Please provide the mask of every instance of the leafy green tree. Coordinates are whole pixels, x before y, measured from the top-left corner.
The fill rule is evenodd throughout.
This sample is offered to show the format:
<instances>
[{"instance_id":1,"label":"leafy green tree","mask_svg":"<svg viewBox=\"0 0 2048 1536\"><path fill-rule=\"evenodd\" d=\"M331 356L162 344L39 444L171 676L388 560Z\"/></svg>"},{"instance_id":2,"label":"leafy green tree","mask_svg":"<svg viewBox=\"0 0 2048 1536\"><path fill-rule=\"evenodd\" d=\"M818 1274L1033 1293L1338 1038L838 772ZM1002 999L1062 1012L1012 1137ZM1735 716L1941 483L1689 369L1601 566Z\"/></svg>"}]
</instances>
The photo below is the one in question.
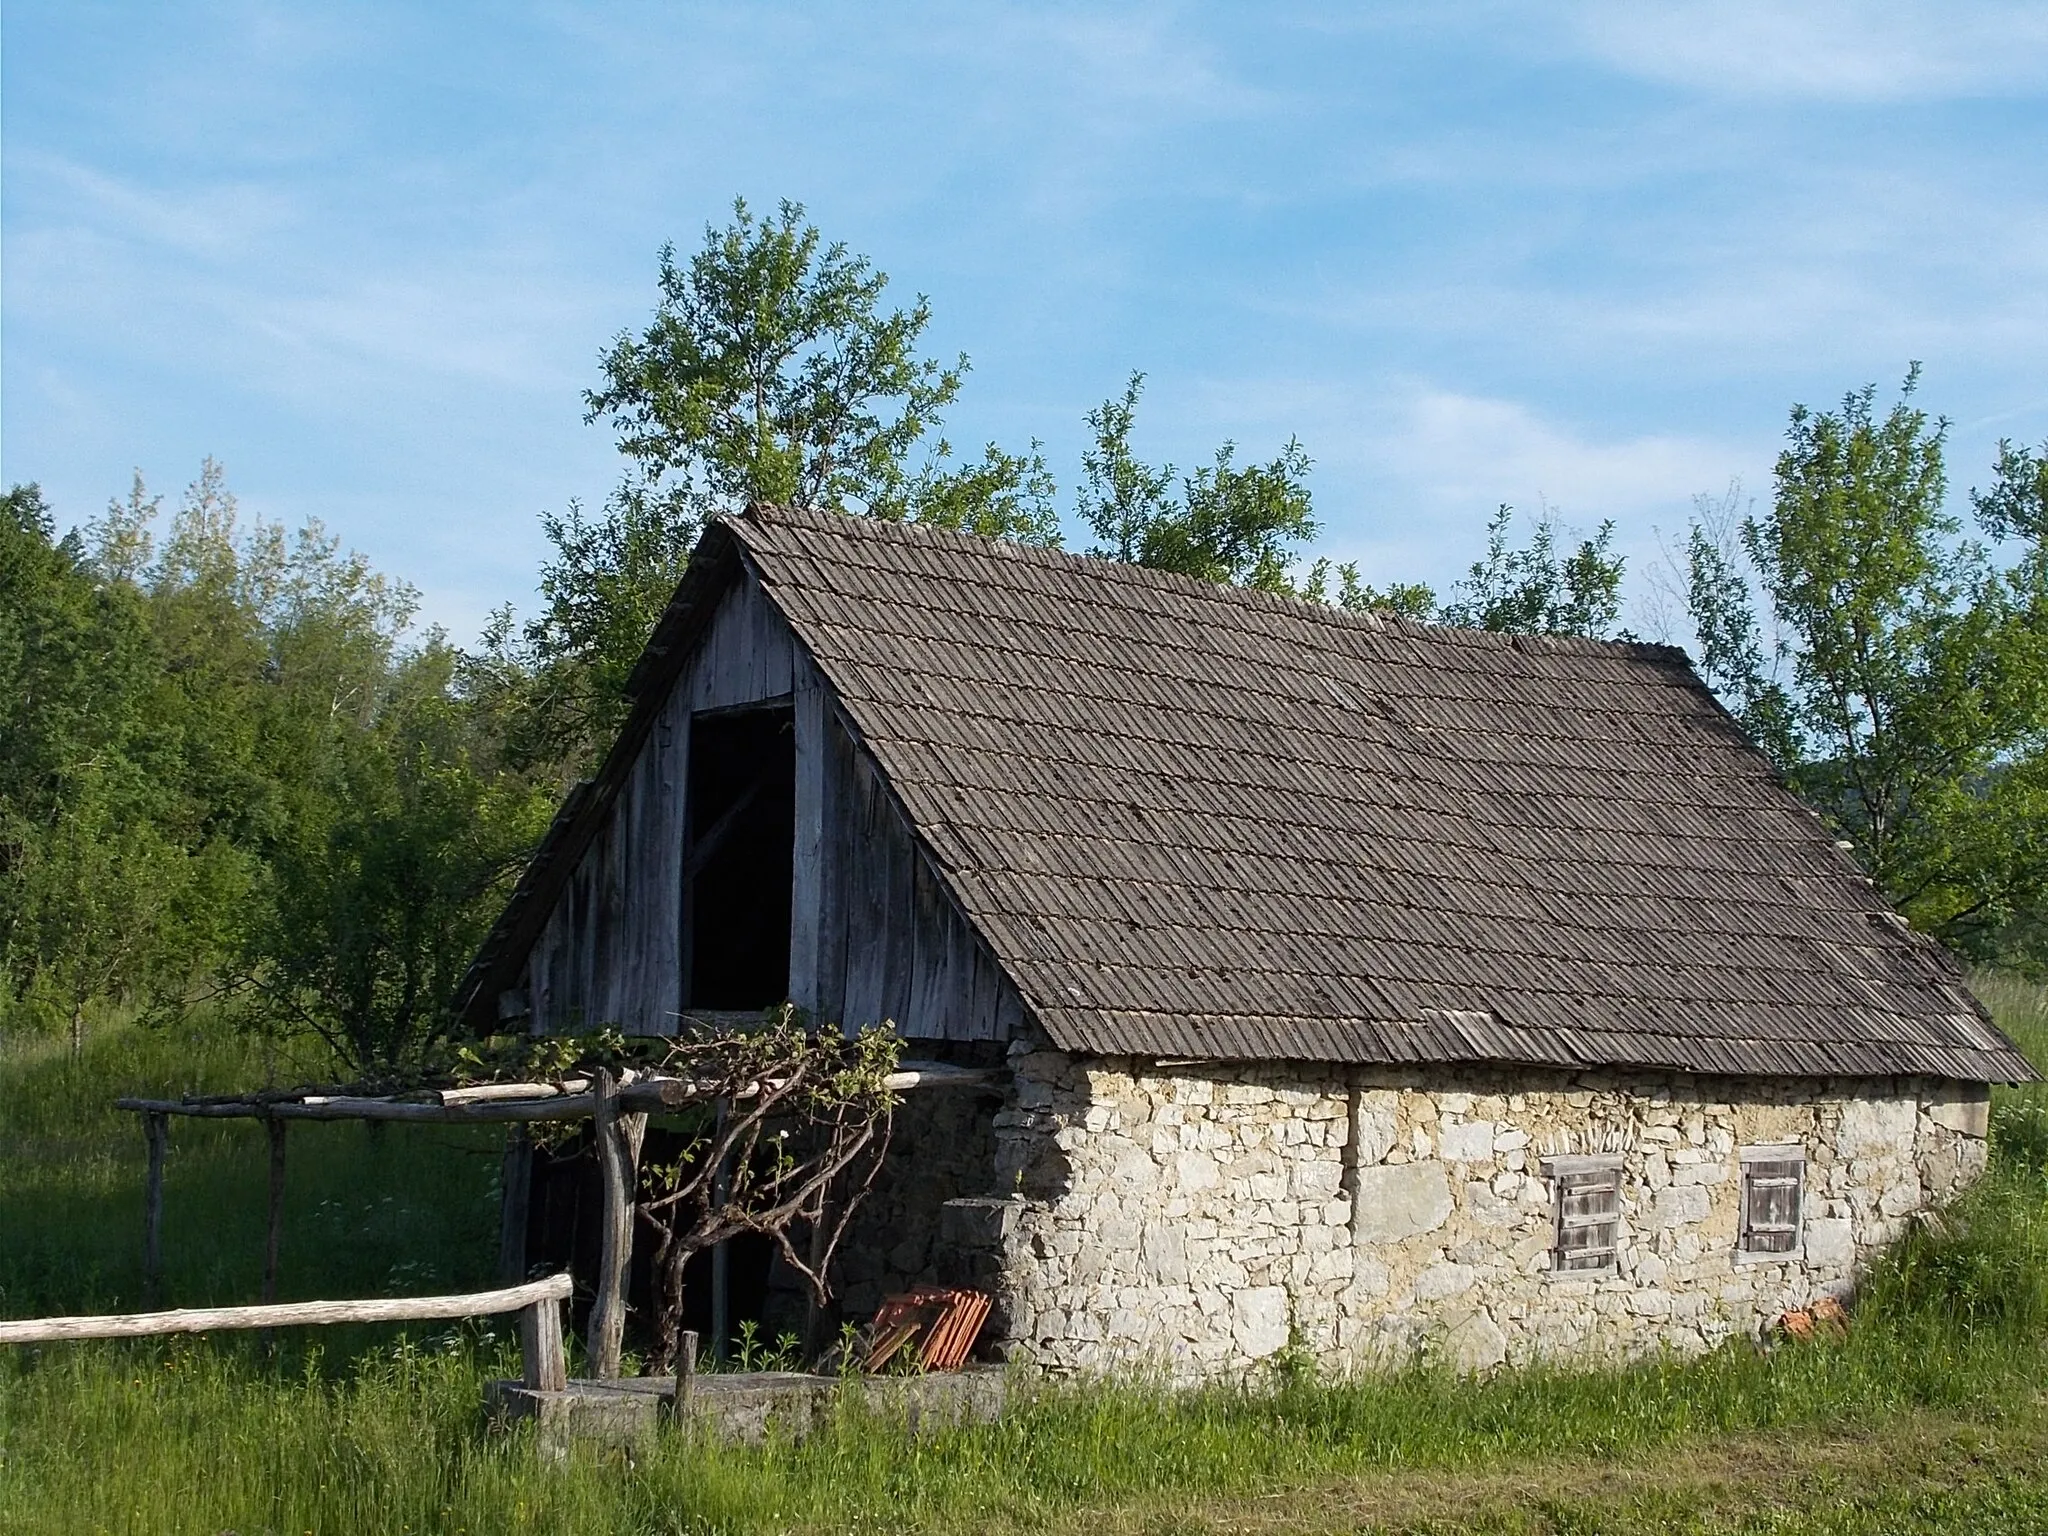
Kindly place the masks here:
<instances>
[{"instance_id":1,"label":"leafy green tree","mask_svg":"<svg viewBox=\"0 0 2048 1536\"><path fill-rule=\"evenodd\" d=\"M628 464L623 483L596 514L543 515L543 527L556 552L541 573L541 610L522 625L506 610L495 617L465 682L499 716L522 759L578 771L611 738L626 708L623 686L709 515L760 503L790 504L899 521L911 520L1042 544L1059 542L1053 486L1036 443L1022 456L988 445L979 459L959 462L939 429L968 369L964 356L945 366L918 350L931 310L921 295L908 309L885 305L886 276L808 223L802 206L788 202L761 219L740 199L725 228L707 227L703 246L685 263L670 246L661 252L657 311L644 331L620 334L602 356L603 383L585 395L589 422L608 421Z\"/></svg>"},{"instance_id":2,"label":"leafy green tree","mask_svg":"<svg viewBox=\"0 0 2048 1536\"><path fill-rule=\"evenodd\" d=\"M1767 515L1745 519L1739 535L1747 572L1697 523L1689 541L1689 601L1708 676L1808 798L1853 846L1864 867L1918 927L1981 953L2042 906L2048 885L2048 603L2048 561L2042 554L2044 483L2035 455L2003 446L1993 489L1974 498L1981 528L2018 545L2018 559L2005 564L1947 510L1946 426L1916 407L1917 364L1894 405L1879 414L1874 386L1851 394L1832 412L1795 407L1775 473L1776 499ZM1786 682L1765 675L1766 650L1748 598L1751 579L1770 607Z\"/></svg>"},{"instance_id":3,"label":"leafy green tree","mask_svg":"<svg viewBox=\"0 0 2048 1536\"><path fill-rule=\"evenodd\" d=\"M1489 523L1485 552L1438 613L1440 623L1504 633L1563 634L1600 638L1610 635L1620 612L1620 585L1625 569L1623 558L1612 552L1614 523L1604 521L1595 535L1560 557L1558 546L1559 526L1547 515L1536 522L1527 546L1511 548L1508 537L1513 518L1512 509L1503 503Z\"/></svg>"},{"instance_id":4,"label":"leafy green tree","mask_svg":"<svg viewBox=\"0 0 2048 1536\"><path fill-rule=\"evenodd\" d=\"M1290 440L1269 463L1239 466L1233 442L1219 447L1213 462L1182 478L1176 493L1174 466L1150 466L1136 456L1130 440L1145 376L1133 372L1122 397L1106 400L1085 417L1095 441L1085 455L1078 512L1099 539L1091 554L1227 584L1292 595L1298 590L1289 574L1300 557L1291 546L1313 539L1318 532L1306 483L1310 462L1297 440Z\"/></svg>"},{"instance_id":5,"label":"leafy green tree","mask_svg":"<svg viewBox=\"0 0 2048 1536\"><path fill-rule=\"evenodd\" d=\"M432 1055L455 1027L449 1001L512 878L547 826L553 798L548 788L501 769L480 717L454 694L455 653L436 637L390 666L361 728L349 730L326 759L324 779L306 798L290 835L272 856L264 909L225 980L264 1027L315 1034L352 1070L370 1078L395 1073Z\"/></svg>"},{"instance_id":6,"label":"leafy green tree","mask_svg":"<svg viewBox=\"0 0 2048 1536\"><path fill-rule=\"evenodd\" d=\"M89 1007L127 994L175 963L182 920L190 918L192 870L178 839L176 724L142 609L133 590L98 580L76 537L54 538L52 518L38 487L17 486L0 501L0 696L8 702L0 717L0 958L12 997L31 1018L68 1025L74 1050L81 1046Z\"/></svg>"}]
</instances>

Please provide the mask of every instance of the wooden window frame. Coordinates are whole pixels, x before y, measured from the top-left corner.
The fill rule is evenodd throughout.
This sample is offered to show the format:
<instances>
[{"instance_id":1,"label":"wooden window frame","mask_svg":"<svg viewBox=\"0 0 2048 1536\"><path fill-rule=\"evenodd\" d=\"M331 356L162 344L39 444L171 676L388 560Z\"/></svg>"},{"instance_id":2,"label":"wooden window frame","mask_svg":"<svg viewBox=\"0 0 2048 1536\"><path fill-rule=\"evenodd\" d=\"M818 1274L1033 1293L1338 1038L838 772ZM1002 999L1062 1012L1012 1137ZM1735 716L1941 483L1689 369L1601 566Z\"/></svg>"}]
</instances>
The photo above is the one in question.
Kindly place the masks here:
<instances>
[{"instance_id":1,"label":"wooden window frame","mask_svg":"<svg viewBox=\"0 0 2048 1536\"><path fill-rule=\"evenodd\" d=\"M1617 1273L1621 1218L1621 1190L1624 1173L1623 1159L1617 1155L1555 1157L1544 1161L1542 1171L1552 1184L1552 1240L1550 1277L1559 1280L1606 1277Z\"/></svg>"},{"instance_id":2,"label":"wooden window frame","mask_svg":"<svg viewBox=\"0 0 2048 1536\"><path fill-rule=\"evenodd\" d=\"M1797 1262L1803 1257L1806 1154L1803 1146L1783 1144L1743 1147L1740 1152L1739 1213L1737 1259L1744 1262ZM1760 1222L1755 1219L1752 1191L1772 1187L1793 1189L1793 1207L1790 1222ZM1770 1246L1760 1246L1758 1238L1768 1239Z\"/></svg>"}]
</instances>

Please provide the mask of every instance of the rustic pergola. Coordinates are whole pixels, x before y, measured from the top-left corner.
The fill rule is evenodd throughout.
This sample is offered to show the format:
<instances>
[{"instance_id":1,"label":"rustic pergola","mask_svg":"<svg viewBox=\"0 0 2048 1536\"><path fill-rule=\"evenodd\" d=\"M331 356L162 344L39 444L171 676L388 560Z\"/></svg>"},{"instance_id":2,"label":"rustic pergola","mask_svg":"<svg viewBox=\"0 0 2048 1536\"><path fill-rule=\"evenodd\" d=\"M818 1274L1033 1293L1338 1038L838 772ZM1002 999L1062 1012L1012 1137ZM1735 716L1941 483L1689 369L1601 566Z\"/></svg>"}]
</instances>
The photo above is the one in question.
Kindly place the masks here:
<instances>
[{"instance_id":1,"label":"rustic pergola","mask_svg":"<svg viewBox=\"0 0 2048 1536\"><path fill-rule=\"evenodd\" d=\"M158 1099L123 1097L115 1107L141 1115L148 1148L144 1209L144 1295L154 1303L160 1290L164 1171L171 1117L262 1121L269 1143L268 1207L262 1301L274 1303L280 1250L287 1127L294 1120L510 1125L502 1177L499 1276L506 1285L523 1279L531 1162L526 1124L592 1119L604 1197L600 1228L600 1270L586 1340L593 1377L618 1375L642 1136L648 1115L737 1097L686 1077L602 1070L554 1082L493 1083L381 1096L314 1090ZM887 1092L988 1088L1001 1072L916 1060L902 1063L881 1084ZM726 1307L724 1264L713 1262L714 1337L721 1336Z\"/></svg>"}]
</instances>

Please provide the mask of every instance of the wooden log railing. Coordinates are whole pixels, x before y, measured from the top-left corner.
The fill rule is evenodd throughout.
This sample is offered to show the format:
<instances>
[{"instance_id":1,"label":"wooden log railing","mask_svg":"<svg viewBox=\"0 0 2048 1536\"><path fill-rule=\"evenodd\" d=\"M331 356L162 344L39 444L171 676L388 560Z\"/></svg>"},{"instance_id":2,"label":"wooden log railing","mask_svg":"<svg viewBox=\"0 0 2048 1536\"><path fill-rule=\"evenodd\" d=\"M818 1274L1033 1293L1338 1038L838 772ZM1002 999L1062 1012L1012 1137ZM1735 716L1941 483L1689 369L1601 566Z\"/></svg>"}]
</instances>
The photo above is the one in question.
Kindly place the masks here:
<instances>
[{"instance_id":1,"label":"wooden log railing","mask_svg":"<svg viewBox=\"0 0 2048 1536\"><path fill-rule=\"evenodd\" d=\"M175 1310L151 1313L0 1320L0 1344L11 1344L159 1336L205 1332L335 1324L443 1320L518 1312L524 1385L530 1389L560 1391L567 1386L560 1305L571 1295L572 1281L565 1273L515 1286L480 1293L427 1297L344 1301L321 1301Z\"/></svg>"}]
</instances>

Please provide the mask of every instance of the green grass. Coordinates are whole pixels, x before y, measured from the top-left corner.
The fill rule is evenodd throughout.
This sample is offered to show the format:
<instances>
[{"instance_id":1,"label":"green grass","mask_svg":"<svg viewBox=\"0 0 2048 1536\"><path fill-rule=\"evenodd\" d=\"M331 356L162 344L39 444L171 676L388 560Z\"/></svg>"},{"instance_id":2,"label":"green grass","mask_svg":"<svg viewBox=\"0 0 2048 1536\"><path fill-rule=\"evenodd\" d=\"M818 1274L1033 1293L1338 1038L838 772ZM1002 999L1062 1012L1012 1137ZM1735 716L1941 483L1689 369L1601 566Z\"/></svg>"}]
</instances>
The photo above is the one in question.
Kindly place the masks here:
<instances>
[{"instance_id":1,"label":"green grass","mask_svg":"<svg viewBox=\"0 0 2048 1536\"><path fill-rule=\"evenodd\" d=\"M1847 1341L1593 1371L1524 1370L1473 1381L1422 1369L1344 1382L1266 1380L1177 1396L1141 1384L1040 1390L1001 1423L918 1439L852 1414L807 1443L740 1450L671 1436L634 1461L591 1452L551 1465L524 1438L484 1432L480 1384L512 1367L510 1344L477 1327L412 1335L369 1329L289 1339L268 1363L247 1339L0 1351L0 1532L601 1532L1090 1528L1093 1532L1382 1528L1519 1532L2032 1532L2048 1529L2048 1401L2042 1393L2048 1321L2048 1095L2036 1088L1998 1095L1995 1171L1966 1202L1957 1238L1910 1242L1869 1281ZM117 1090L244 1083L261 1067L234 1044L108 1031L78 1067L40 1048L0 1057L0 1313L127 1306L136 1296L141 1135L104 1106ZM294 1129L284 1294L370 1294L480 1283L491 1261L496 1137L342 1126ZM250 1298L260 1265L264 1155L252 1126L197 1124L177 1127L166 1242L174 1302ZM2021 1044L2048 1057L2048 990L1988 977L1980 988Z\"/></svg>"}]
</instances>

